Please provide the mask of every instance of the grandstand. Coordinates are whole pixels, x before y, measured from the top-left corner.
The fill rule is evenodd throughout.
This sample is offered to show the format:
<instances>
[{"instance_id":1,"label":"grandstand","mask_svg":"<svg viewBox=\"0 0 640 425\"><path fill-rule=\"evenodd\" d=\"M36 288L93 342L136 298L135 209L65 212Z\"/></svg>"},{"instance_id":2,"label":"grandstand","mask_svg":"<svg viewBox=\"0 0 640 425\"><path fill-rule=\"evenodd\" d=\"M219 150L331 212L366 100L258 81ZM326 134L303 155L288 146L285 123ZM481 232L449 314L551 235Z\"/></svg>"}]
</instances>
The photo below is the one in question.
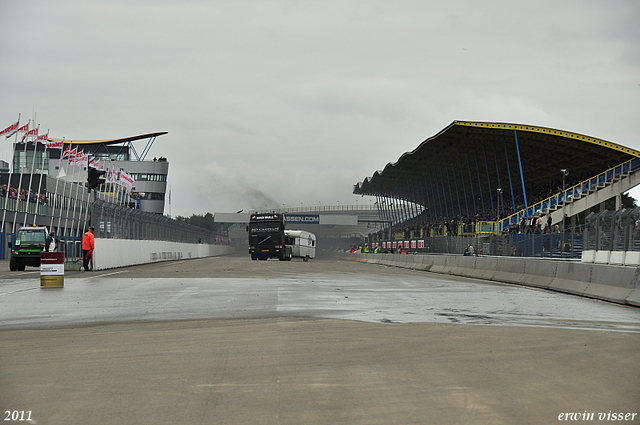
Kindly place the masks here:
<instances>
[{"instance_id":1,"label":"grandstand","mask_svg":"<svg viewBox=\"0 0 640 425\"><path fill-rule=\"evenodd\" d=\"M353 194L375 196L380 216L393 223L390 232L382 232L373 238L381 242L391 239L404 240L421 239L424 250L435 248L444 252L459 252L465 245L458 242L447 243L447 247L432 238L452 236L474 238L476 243L495 253L533 255L579 255L586 216L594 208L604 212L604 202L612 198L616 199L616 210L621 209L621 194L640 183L640 151L596 138L566 131L528 125L487 122L455 121L439 133L423 142L414 151L403 154L399 159L354 186ZM494 241L498 236L512 235L511 239L498 244Z\"/></svg>"}]
</instances>

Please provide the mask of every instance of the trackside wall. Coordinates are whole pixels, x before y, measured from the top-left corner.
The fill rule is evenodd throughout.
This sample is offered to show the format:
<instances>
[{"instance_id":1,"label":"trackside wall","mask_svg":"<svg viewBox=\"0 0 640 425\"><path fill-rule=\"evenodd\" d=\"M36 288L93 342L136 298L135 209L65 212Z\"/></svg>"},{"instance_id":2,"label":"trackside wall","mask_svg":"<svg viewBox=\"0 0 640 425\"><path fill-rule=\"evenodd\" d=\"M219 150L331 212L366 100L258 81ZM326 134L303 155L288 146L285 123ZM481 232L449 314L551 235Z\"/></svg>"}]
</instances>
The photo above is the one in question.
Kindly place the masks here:
<instances>
[{"instance_id":1,"label":"trackside wall","mask_svg":"<svg viewBox=\"0 0 640 425\"><path fill-rule=\"evenodd\" d=\"M354 260L377 264L401 267L508 283L512 283L552 290L624 304L640 306L640 267L619 266L615 265L552 260L535 258L487 257L467 257L459 255L423 255L375 254L353 253L348 255Z\"/></svg>"},{"instance_id":2,"label":"trackside wall","mask_svg":"<svg viewBox=\"0 0 640 425\"><path fill-rule=\"evenodd\" d=\"M164 241L95 238L94 270L101 270L171 260L175 260L227 255L235 252L234 247L227 245L220 245L198 244L180 243Z\"/></svg>"}]
</instances>

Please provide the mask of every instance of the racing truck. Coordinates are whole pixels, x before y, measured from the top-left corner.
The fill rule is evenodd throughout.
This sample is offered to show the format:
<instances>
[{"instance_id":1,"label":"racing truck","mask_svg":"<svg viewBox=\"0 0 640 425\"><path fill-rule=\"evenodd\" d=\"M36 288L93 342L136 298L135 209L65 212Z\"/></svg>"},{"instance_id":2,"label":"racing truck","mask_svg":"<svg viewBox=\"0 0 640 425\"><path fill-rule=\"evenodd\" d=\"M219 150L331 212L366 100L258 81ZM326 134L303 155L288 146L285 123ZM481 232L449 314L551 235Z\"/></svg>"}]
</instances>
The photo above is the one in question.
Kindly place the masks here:
<instances>
[{"instance_id":1,"label":"racing truck","mask_svg":"<svg viewBox=\"0 0 640 425\"><path fill-rule=\"evenodd\" d=\"M257 213L250 215L250 220L247 229L249 236L249 250L252 260L266 260L270 258L277 258L281 261L290 261L292 256L291 247L285 245L285 230L284 215L276 213Z\"/></svg>"}]
</instances>

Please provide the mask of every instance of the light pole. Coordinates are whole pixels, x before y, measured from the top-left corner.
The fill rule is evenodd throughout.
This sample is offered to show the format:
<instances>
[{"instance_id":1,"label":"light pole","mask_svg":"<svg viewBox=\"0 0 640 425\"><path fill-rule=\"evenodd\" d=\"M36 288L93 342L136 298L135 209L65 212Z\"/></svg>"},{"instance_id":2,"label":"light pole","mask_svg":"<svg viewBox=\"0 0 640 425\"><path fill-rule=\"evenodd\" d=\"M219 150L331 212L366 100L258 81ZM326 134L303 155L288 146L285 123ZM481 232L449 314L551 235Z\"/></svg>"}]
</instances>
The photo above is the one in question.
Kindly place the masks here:
<instances>
[{"instance_id":1,"label":"light pole","mask_svg":"<svg viewBox=\"0 0 640 425\"><path fill-rule=\"evenodd\" d=\"M569 174L569 169L561 169L560 171L563 177L563 194L565 190L565 179ZM564 201L564 198L563 199Z\"/></svg>"},{"instance_id":2,"label":"light pole","mask_svg":"<svg viewBox=\"0 0 640 425\"><path fill-rule=\"evenodd\" d=\"M502 190L501 188L497 188L497 202L496 200L497 205L496 209L498 213L497 215L498 219L499 222L500 218L500 214L501 196Z\"/></svg>"}]
</instances>

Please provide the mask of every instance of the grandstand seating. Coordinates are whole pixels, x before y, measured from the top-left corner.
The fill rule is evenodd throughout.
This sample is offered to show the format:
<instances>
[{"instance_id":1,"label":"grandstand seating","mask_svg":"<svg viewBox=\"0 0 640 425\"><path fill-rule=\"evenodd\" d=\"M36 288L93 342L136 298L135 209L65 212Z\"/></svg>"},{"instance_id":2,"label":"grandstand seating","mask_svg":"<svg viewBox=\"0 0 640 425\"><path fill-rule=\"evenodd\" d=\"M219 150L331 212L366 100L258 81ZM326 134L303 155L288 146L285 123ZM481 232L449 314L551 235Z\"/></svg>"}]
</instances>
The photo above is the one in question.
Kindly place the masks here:
<instances>
[{"instance_id":1,"label":"grandstand seating","mask_svg":"<svg viewBox=\"0 0 640 425\"><path fill-rule=\"evenodd\" d=\"M508 229L510 225L519 223L522 218L542 214L551 214L553 224L561 222L566 212L569 217L586 210L632 188L640 183L640 158L635 158L603 172L597 175L516 213L498 222L497 231L499 232Z\"/></svg>"}]
</instances>

